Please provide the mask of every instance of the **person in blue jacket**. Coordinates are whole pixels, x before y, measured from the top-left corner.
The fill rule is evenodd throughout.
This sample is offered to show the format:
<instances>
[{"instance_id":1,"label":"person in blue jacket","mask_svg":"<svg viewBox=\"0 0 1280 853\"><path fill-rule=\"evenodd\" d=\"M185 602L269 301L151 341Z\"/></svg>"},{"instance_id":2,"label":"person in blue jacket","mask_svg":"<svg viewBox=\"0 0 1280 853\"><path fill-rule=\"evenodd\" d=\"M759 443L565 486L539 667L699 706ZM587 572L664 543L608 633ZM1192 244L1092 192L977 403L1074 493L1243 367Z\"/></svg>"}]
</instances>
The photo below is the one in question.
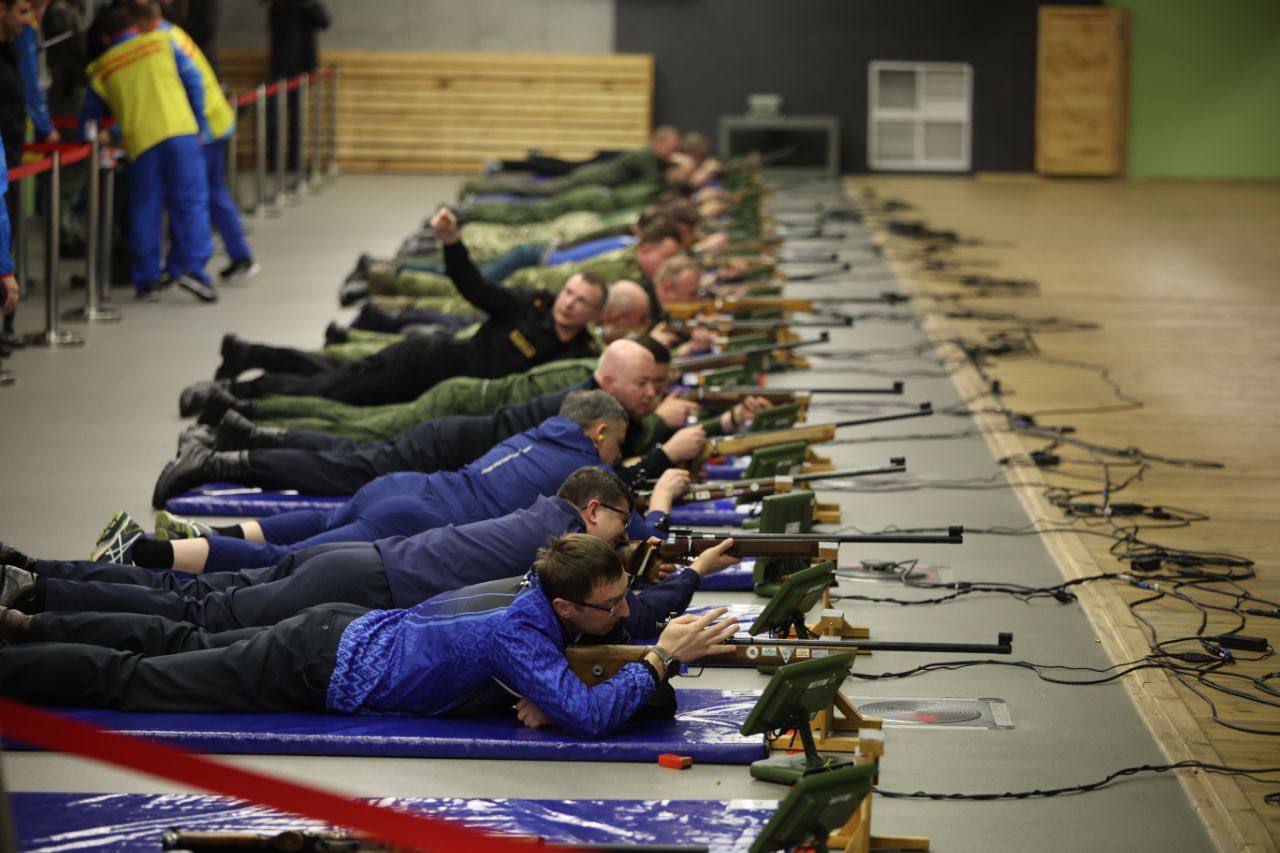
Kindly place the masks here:
<instances>
[{"instance_id":1,"label":"person in blue jacket","mask_svg":"<svg viewBox=\"0 0 1280 853\"><path fill-rule=\"evenodd\" d=\"M410 609L370 610L347 604L316 606L273 626L214 633L164 619L126 614L99 614L77 643L21 642L0 646L0 695L30 703L146 711L325 711L348 714L407 713L434 716L492 713L504 704L528 727L555 724L580 737L603 737L637 713L665 684L678 665L732 649L723 643L737 631L737 622L721 609L673 618L639 662L629 663L604 682L590 688L571 671L564 648L593 638L617 641L619 622L627 616L630 579L617 553L601 539L575 532L552 541L540 553L527 584L517 592L481 585L438 595ZM19 634L33 618L8 610L0 612L0 643Z\"/></svg>"},{"instance_id":2,"label":"person in blue jacket","mask_svg":"<svg viewBox=\"0 0 1280 853\"><path fill-rule=\"evenodd\" d=\"M40 65L41 41L39 21L48 0L38 0L32 3L33 11L32 21L27 24L14 42L18 57L28 116L31 122L36 142L58 142L60 137L52 123L48 106L45 87L41 85Z\"/></svg>"},{"instance_id":3,"label":"person in blue jacket","mask_svg":"<svg viewBox=\"0 0 1280 853\"><path fill-rule=\"evenodd\" d=\"M376 609L411 607L435 595L478 583L509 578L513 591L548 539L580 531L615 545L626 543L625 531L632 509L632 495L615 472L586 466L572 473L553 497L541 496L529 507L495 519L433 529L411 536L398 536L367 543L339 543L317 546L291 555L272 567L192 575L90 561L34 560L0 543L0 591L0 604L38 615L37 632L42 640L74 639L82 635L76 613L87 611L151 614L217 631L274 624L314 605L343 602ZM630 613L623 625L632 636L656 636L658 623L686 609L703 576L731 565L736 560L721 556L733 540L727 540L685 569L674 569L664 581L628 595ZM674 477L654 489L669 502L683 487L683 482Z\"/></svg>"},{"instance_id":4,"label":"person in blue jacket","mask_svg":"<svg viewBox=\"0 0 1280 853\"><path fill-rule=\"evenodd\" d=\"M20 289L16 278L11 248L11 229L8 215L6 194L8 190L8 170L0 157L0 315L11 316L19 303ZM12 384L14 380L11 371L0 370L0 385Z\"/></svg>"},{"instance_id":5,"label":"person in blue jacket","mask_svg":"<svg viewBox=\"0 0 1280 853\"><path fill-rule=\"evenodd\" d=\"M488 453L459 470L430 473L398 472L374 479L334 510L299 510L215 530L220 535L168 542L140 538L132 547L131 561L146 568L175 568L186 572L221 571L270 565L305 547L336 542L371 541L395 535L410 535L436 527L497 517L532 504L540 495L553 494L572 472L583 466L606 467L618 461L628 418L618 401L602 390L577 392L566 399L558 415L493 447Z\"/></svg>"}]
</instances>

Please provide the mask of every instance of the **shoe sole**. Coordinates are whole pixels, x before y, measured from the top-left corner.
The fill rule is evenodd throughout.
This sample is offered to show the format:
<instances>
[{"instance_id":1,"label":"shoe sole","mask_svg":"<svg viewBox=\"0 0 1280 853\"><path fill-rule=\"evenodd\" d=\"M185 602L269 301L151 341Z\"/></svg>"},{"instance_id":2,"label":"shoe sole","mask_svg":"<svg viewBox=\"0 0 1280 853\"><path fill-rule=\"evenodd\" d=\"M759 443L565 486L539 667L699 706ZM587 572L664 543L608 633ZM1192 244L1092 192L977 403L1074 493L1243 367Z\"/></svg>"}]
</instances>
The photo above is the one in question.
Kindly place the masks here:
<instances>
[{"instance_id":1,"label":"shoe sole","mask_svg":"<svg viewBox=\"0 0 1280 853\"><path fill-rule=\"evenodd\" d=\"M252 277L257 275L261 269L259 263L254 262L251 266L245 269L226 275L220 273L219 278L225 282L229 282Z\"/></svg>"},{"instance_id":2,"label":"shoe sole","mask_svg":"<svg viewBox=\"0 0 1280 853\"><path fill-rule=\"evenodd\" d=\"M210 286L200 283L183 279L178 281L178 286L195 297L199 300L206 303L215 303L219 301L218 294Z\"/></svg>"}]
</instances>

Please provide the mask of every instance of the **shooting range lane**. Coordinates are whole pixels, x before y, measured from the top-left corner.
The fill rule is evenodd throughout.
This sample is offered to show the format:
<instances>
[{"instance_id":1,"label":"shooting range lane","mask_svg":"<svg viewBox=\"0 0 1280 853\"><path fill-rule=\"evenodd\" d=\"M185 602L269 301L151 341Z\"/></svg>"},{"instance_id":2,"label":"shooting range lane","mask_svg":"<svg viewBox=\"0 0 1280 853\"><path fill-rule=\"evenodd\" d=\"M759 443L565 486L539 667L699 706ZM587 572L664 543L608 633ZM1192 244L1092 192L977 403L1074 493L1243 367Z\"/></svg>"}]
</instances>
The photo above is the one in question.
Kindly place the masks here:
<instances>
[{"instance_id":1,"label":"shooting range lane","mask_svg":"<svg viewBox=\"0 0 1280 853\"><path fill-rule=\"evenodd\" d=\"M6 504L6 528L23 532L29 551L69 557L92 541L111 513L124 508L144 519L152 481L180 426L173 399L192 375L206 372L223 329L294 346L315 346L317 332L332 318L331 285L360 251L391 252L405 231L421 218L423 199L453 197L457 182L440 178L349 176L285 219L255 222L255 247L265 271L249 301L225 294L217 323L180 301L138 308L166 315L142 337L119 326L96 329L91 359L84 353L56 353L46 360L20 356L12 362L23 374L0 415L5 434L47 436L7 462L6 479L23 498ZM882 785L894 790L1005 791L1094 781L1115 768L1161 759L1121 686L1077 688L1046 685L1025 671L986 668L879 683L847 681L847 691L860 697L997 697L1006 701L1017 725L1015 731L889 731ZM235 756L231 763L368 797L541 797L559 799L778 799L781 788L751 779L743 767L701 764L679 773L650 764L299 756ZM876 801L876 832L932 835L935 850L1209 849L1206 837L1176 781L1164 777L1135 779L1085 797L995 803ZM873 639L991 642L999 629L1015 633L1015 659L1100 666L1108 663L1078 606L975 595L957 603L918 609L886 605L846 607L851 622L870 626ZM925 478L988 477L999 472L980 436L948 441L899 440L852 443L865 437L949 433L973 428L970 420L940 416L842 431L844 442L824 449L838 468L882 463L891 455L906 455L910 473ZM846 527L1026 524L1027 516L1007 489L978 492L933 490L865 495L821 491L820 499L840 502ZM963 546L846 546L841 560L914 558L953 569L956 577L1047 584L1062 580L1043 545L1036 539L969 536ZM172 784L55 754L6 754L7 783L18 791L173 792ZM938 368L918 360L907 360L812 373L773 374L769 384L790 387L883 384L895 377ZM920 331L910 324L867 321L852 329L832 329L833 349L899 347L920 340ZM761 690L767 680L750 670L706 670L700 679L678 679L677 687ZM879 398L900 405L930 399L939 409L958 400L948 379L909 376L906 396ZM798 296L835 296L892 289L878 265L857 270L875 283L856 285L831 281L790 288ZM898 671L940 656L880 653L858 660L859 672ZM774 204L840 200L835 184L778 195ZM836 223L849 236L837 249L864 264L866 236L855 224ZM697 603L761 603L749 592L698 593ZM110 410L113 416L95 420L100 442L78 441L85 413ZM84 487L69 493L51 470L79 471ZM890 595L890 585L843 584L857 593ZM816 407L809 421L851 417ZM53 364L76 359L78 370Z\"/></svg>"}]
</instances>

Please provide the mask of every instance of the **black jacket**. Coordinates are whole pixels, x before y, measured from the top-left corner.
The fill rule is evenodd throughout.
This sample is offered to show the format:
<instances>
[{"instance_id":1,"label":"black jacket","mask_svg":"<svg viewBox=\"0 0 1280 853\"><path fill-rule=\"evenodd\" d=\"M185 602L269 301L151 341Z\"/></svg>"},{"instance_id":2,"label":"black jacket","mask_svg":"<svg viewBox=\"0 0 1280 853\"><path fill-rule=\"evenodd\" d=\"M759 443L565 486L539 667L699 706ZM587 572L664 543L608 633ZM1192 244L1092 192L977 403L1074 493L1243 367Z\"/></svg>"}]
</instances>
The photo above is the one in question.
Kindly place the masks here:
<instances>
[{"instance_id":1,"label":"black jacket","mask_svg":"<svg viewBox=\"0 0 1280 853\"><path fill-rule=\"evenodd\" d=\"M316 32L329 28L331 21L328 12L319 0L272 0L269 10L270 46L270 79L295 76L302 73L314 71L318 66Z\"/></svg>"}]
</instances>

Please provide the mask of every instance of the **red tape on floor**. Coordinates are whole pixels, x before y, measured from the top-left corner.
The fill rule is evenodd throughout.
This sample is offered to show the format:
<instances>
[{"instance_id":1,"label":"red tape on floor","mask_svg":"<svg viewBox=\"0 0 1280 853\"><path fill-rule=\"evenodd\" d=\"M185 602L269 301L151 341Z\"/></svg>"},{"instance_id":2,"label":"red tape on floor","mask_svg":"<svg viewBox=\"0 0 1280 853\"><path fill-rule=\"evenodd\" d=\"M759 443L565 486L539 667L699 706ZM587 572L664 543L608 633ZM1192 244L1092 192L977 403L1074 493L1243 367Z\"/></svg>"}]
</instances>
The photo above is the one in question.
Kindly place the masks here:
<instances>
[{"instance_id":1,"label":"red tape on floor","mask_svg":"<svg viewBox=\"0 0 1280 853\"><path fill-rule=\"evenodd\" d=\"M326 791L230 766L188 751L113 732L0 697L0 729L8 737L51 750L65 752L105 762L214 792L349 828L372 838L413 849L466 849L471 853L528 853L529 842L511 840L473 830L459 824L355 801Z\"/></svg>"}]
</instances>

